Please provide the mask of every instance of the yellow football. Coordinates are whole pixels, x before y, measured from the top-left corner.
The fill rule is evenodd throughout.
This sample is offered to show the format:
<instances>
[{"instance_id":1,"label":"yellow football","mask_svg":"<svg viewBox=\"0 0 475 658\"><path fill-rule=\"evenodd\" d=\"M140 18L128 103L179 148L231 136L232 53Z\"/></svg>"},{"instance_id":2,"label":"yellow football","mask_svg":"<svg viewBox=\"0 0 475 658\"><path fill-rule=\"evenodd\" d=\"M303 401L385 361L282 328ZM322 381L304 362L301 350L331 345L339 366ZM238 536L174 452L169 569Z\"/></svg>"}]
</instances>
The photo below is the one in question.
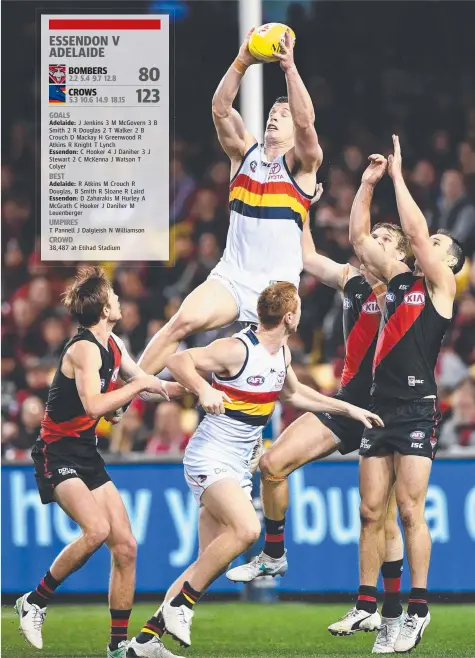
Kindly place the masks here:
<instances>
[{"instance_id":1,"label":"yellow football","mask_svg":"<svg viewBox=\"0 0 475 658\"><path fill-rule=\"evenodd\" d=\"M268 63L278 61L273 54L280 52L280 44L287 30L289 30L295 44L295 34L292 29L284 24L278 23L269 23L261 26L254 31L251 36L249 42L249 50L252 56L261 61Z\"/></svg>"}]
</instances>

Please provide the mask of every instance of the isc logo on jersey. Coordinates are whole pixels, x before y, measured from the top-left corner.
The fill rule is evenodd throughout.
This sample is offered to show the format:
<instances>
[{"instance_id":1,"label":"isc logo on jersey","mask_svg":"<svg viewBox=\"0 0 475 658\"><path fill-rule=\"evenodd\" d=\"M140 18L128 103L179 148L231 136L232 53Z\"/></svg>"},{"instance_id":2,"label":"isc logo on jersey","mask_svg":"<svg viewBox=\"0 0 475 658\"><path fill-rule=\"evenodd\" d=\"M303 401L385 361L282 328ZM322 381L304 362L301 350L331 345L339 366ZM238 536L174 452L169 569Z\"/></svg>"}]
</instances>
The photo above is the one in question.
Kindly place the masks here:
<instances>
[{"instance_id":1,"label":"isc logo on jersey","mask_svg":"<svg viewBox=\"0 0 475 658\"><path fill-rule=\"evenodd\" d=\"M413 305L424 305L425 303L425 293L421 292L412 292L405 294L404 301L406 304Z\"/></svg>"},{"instance_id":2,"label":"isc logo on jersey","mask_svg":"<svg viewBox=\"0 0 475 658\"><path fill-rule=\"evenodd\" d=\"M253 386L260 386L264 384L265 380L266 379L262 376L257 375L259 376L250 376L246 379L247 383Z\"/></svg>"},{"instance_id":3,"label":"isc logo on jersey","mask_svg":"<svg viewBox=\"0 0 475 658\"><path fill-rule=\"evenodd\" d=\"M371 314L376 314L380 313L380 310L377 302L375 301L366 301L362 306L362 310L364 313Z\"/></svg>"}]
</instances>

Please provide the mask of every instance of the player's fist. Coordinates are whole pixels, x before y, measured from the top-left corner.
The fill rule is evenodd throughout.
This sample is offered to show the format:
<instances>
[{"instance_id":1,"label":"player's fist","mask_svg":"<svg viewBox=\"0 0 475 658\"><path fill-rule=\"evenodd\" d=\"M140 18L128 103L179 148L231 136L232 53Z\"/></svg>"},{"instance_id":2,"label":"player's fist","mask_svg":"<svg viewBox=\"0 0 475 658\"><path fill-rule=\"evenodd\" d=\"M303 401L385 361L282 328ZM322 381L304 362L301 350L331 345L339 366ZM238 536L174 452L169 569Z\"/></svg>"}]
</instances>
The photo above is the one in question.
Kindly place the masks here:
<instances>
[{"instance_id":1,"label":"player's fist","mask_svg":"<svg viewBox=\"0 0 475 658\"><path fill-rule=\"evenodd\" d=\"M123 408L118 409L118 410L110 412L104 416L104 419L111 423L112 425L116 425L117 424L122 420L124 413L124 412Z\"/></svg>"}]
</instances>

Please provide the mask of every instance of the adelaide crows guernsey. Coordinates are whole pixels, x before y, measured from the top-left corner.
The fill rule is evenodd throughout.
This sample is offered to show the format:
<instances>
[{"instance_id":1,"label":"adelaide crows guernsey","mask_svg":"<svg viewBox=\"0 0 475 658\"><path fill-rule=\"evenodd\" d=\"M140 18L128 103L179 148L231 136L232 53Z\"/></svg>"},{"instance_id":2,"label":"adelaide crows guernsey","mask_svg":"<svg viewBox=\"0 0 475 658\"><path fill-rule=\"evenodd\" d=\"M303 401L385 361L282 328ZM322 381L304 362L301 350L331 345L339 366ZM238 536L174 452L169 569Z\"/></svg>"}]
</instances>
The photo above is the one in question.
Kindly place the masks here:
<instances>
[{"instance_id":1,"label":"adelaide crows guernsey","mask_svg":"<svg viewBox=\"0 0 475 658\"><path fill-rule=\"evenodd\" d=\"M261 291L273 281L288 281L298 286L301 271L303 267L301 241L303 225L307 218L312 196L303 192L296 183L286 164L284 155L280 155L270 162L266 161L263 146L256 144L248 150L238 171L231 181L229 201L230 211L230 223L225 250L221 260L213 271L255 291Z\"/></svg>"}]
</instances>

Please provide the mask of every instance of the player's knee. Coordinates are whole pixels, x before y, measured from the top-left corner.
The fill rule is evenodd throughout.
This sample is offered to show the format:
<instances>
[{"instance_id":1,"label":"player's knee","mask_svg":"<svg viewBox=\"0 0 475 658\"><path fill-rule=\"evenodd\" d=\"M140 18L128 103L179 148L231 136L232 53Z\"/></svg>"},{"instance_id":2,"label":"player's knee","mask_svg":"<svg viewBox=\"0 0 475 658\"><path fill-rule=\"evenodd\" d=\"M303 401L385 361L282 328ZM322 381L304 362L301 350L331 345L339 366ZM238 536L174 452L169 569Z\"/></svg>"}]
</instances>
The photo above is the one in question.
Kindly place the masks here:
<instances>
[{"instance_id":1,"label":"player's knee","mask_svg":"<svg viewBox=\"0 0 475 658\"><path fill-rule=\"evenodd\" d=\"M137 543L133 535L130 535L110 548L114 562L117 567L122 568L135 564L137 555Z\"/></svg>"},{"instance_id":2,"label":"player's knee","mask_svg":"<svg viewBox=\"0 0 475 658\"><path fill-rule=\"evenodd\" d=\"M244 550L253 545L259 538L261 533L261 529L259 521L256 519L254 523L250 521L240 527L236 531L236 535L239 543L244 547L243 550Z\"/></svg>"},{"instance_id":3,"label":"player's knee","mask_svg":"<svg viewBox=\"0 0 475 658\"><path fill-rule=\"evenodd\" d=\"M272 449L264 454L261 458L259 462L259 467L261 474L262 479L270 481L280 481L285 479L285 474L283 470L281 465L272 453Z\"/></svg>"},{"instance_id":4,"label":"player's knee","mask_svg":"<svg viewBox=\"0 0 475 658\"><path fill-rule=\"evenodd\" d=\"M103 520L99 520L84 529L84 537L90 552L96 551L101 546L105 543L109 536L110 532L110 525L105 519Z\"/></svg>"},{"instance_id":5,"label":"player's knee","mask_svg":"<svg viewBox=\"0 0 475 658\"><path fill-rule=\"evenodd\" d=\"M410 500L405 501L400 501L399 508L401 523L405 529L406 528L417 525L424 519L424 505L419 505L416 501Z\"/></svg>"},{"instance_id":6,"label":"player's knee","mask_svg":"<svg viewBox=\"0 0 475 658\"><path fill-rule=\"evenodd\" d=\"M201 329L202 323L199 317L199 309L196 309L196 314L191 314L191 312L186 309L179 309L177 313L173 316L164 328L166 332L170 335L170 339L177 342Z\"/></svg>"},{"instance_id":7,"label":"player's knee","mask_svg":"<svg viewBox=\"0 0 475 658\"><path fill-rule=\"evenodd\" d=\"M366 501L362 501L360 505L360 517L362 526L377 525L382 525L384 521L383 506L378 504Z\"/></svg>"}]
</instances>

